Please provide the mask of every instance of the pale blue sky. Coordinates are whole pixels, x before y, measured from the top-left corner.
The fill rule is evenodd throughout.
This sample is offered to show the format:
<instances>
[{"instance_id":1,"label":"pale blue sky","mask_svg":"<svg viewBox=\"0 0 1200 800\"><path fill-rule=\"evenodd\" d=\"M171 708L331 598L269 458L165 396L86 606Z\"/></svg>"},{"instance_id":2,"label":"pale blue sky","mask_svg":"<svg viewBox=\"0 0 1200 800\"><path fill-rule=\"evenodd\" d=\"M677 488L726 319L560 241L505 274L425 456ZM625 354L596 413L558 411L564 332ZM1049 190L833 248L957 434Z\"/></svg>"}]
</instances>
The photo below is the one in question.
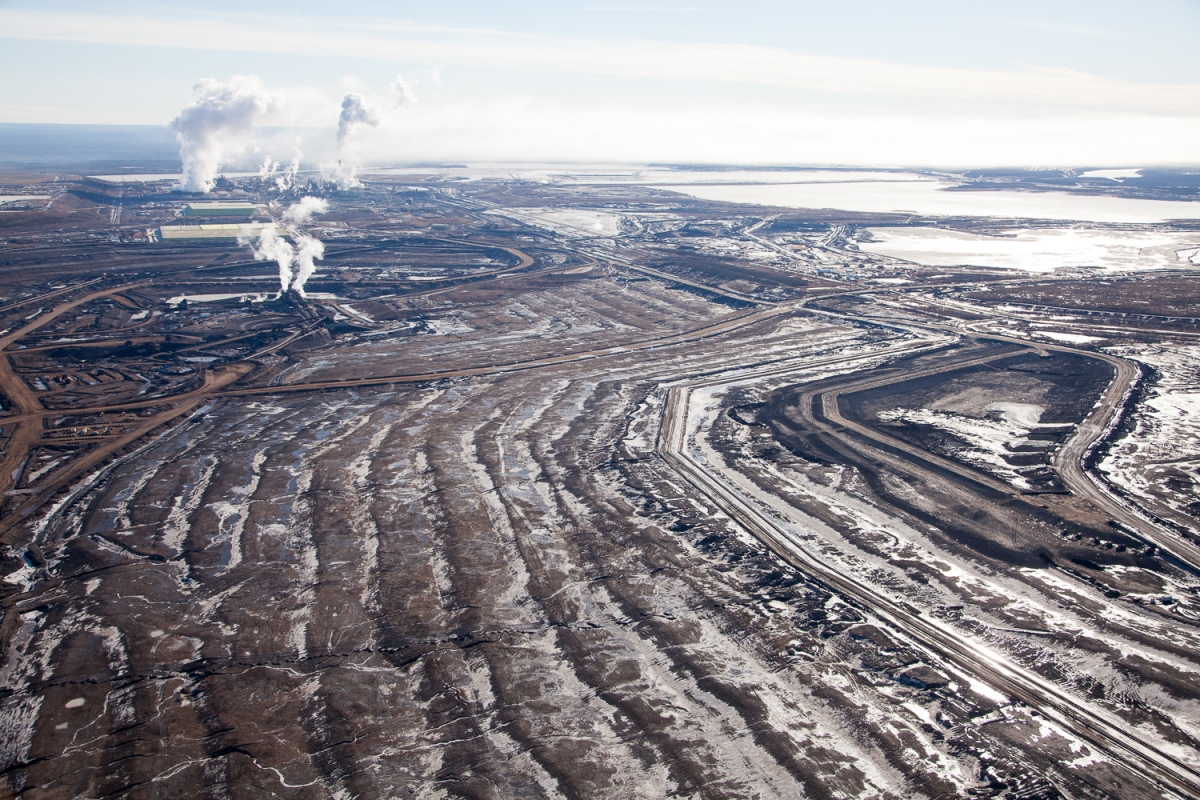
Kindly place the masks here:
<instances>
[{"instance_id":1,"label":"pale blue sky","mask_svg":"<svg viewBox=\"0 0 1200 800\"><path fill-rule=\"evenodd\" d=\"M588 2L359 2L346 4L207 1L191 4L0 2L0 122L167 123L189 100L196 80L254 73L285 100L271 123L332 126L341 94L356 89L384 107L389 83L399 73L415 88L418 104L386 113L383 126L363 137L363 157L638 160L761 161L800 163L1192 163L1200 105L1200 2L750 2L592 0Z\"/></svg>"}]
</instances>

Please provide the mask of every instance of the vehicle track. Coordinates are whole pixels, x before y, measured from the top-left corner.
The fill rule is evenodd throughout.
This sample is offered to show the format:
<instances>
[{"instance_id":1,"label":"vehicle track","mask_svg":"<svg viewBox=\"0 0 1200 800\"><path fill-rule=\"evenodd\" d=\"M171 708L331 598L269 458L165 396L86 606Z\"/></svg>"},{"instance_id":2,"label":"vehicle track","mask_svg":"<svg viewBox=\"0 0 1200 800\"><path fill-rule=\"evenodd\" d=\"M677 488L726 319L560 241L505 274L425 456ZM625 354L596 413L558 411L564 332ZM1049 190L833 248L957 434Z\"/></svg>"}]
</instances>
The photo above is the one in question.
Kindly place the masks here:
<instances>
[{"instance_id":1,"label":"vehicle track","mask_svg":"<svg viewBox=\"0 0 1200 800\"><path fill-rule=\"evenodd\" d=\"M6 392L19 413L0 419L0 426L15 426L0 468L10 479L6 486L0 480L0 491L12 489L12 478L42 435L44 420L56 416L130 411L153 407L172 406L148 418L133 430L103 443L66 467L13 512L0 520L0 542L10 543L18 524L31 516L54 494L112 455L166 423L197 407L206 398L266 395L381 386L510 373L691 342L728 333L790 311L786 308L771 307L744 313L696 329L635 342L557 356L473 368L382 376L370 378L324 381L234 389L227 388L252 371L254 364L245 361L204 372L202 387L181 394L110 405L52 411L43 408L36 394L12 369L8 358L0 358L0 388ZM125 286L94 293L61 306L0 340L0 351L28 333L78 305L129 287ZM306 335L303 331L287 341Z\"/></svg>"},{"instance_id":2,"label":"vehicle track","mask_svg":"<svg viewBox=\"0 0 1200 800\"><path fill-rule=\"evenodd\" d=\"M877 588L831 566L743 496L723 475L691 456L687 444L691 394L696 389L747 380L745 373L733 378L717 378L670 388L656 450L679 474L733 520L787 562L835 592L858 603L894 629L913 640L934 657L1037 710L1139 774L1152 778L1160 787L1180 797L1200 797L1200 774L1169 754L1131 735L1122 723L1093 708L1034 673L1008 661L1003 656L936 621L925 619L917 610L880 592ZM823 363L861 359L861 354Z\"/></svg>"},{"instance_id":3,"label":"vehicle track","mask_svg":"<svg viewBox=\"0 0 1200 800\"><path fill-rule=\"evenodd\" d=\"M1142 372L1131 362L1108 354L1060 345L1046 344L998 334L968 333L957 327L927 322L886 323L879 320L816 308L806 305L811 312L866 325L895 327L914 332L940 332L971 339L1002 342L1031 348L1040 353L1059 352L1103 361L1114 367L1115 375L1097 404L1053 457L1053 466L1064 486L1076 497L1085 498L1111 519L1124 525L1200 576L1200 548L1148 519L1117 498L1084 468L1084 461L1091 452L1114 428L1127 398ZM863 434L947 469L954 463L923 451L912 452L913 448L876 431ZM953 465L953 471L992 488L998 488L999 482L987 479L980 473L967 473L960 465ZM846 424L835 403L824 403L823 409L828 417ZM1047 505L1062 505L1066 500L1049 498ZM879 385L907 380L904 375ZM867 430L849 423L857 431ZM1012 494L1012 486L1004 490Z\"/></svg>"},{"instance_id":4,"label":"vehicle track","mask_svg":"<svg viewBox=\"0 0 1200 800\"><path fill-rule=\"evenodd\" d=\"M1097 404L1053 457L1053 465L1061 481L1072 493L1088 499L1112 519L1130 528L1200 575L1200 548L1157 525L1118 500L1084 468L1084 461L1090 453L1114 428L1127 398L1141 374L1140 369L1131 362L1108 354L1057 345L1039 344L1038 348L1053 352L1061 352L1103 361L1115 368L1114 378ZM1013 337L979 334L975 338L1030 345L1027 341ZM943 326L926 325L934 330Z\"/></svg>"}]
</instances>

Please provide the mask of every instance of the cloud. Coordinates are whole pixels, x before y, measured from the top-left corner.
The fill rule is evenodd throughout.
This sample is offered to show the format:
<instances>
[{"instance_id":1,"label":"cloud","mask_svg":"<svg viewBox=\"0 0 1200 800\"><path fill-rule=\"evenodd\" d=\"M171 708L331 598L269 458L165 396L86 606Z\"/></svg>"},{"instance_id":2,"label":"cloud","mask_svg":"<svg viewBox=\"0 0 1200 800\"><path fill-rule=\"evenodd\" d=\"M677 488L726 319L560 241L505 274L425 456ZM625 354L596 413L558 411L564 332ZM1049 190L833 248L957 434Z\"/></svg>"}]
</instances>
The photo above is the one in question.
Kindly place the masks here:
<instances>
[{"instance_id":1,"label":"cloud","mask_svg":"<svg viewBox=\"0 0 1200 800\"><path fill-rule=\"evenodd\" d=\"M419 105L407 112L392 129L366 132L359 143L364 155L375 163L528 161L536 163L593 162L627 163L822 164L957 167L1056 165L1194 164L1198 116L1092 113L1075 115L1045 114L1007 117L988 113L960 115L824 113L783 107L757 108L722 104L688 108L649 108L608 104L594 106L498 100ZM479 119L488 119L488 136L479 136Z\"/></svg>"},{"instance_id":2,"label":"cloud","mask_svg":"<svg viewBox=\"0 0 1200 800\"><path fill-rule=\"evenodd\" d=\"M1017 24L1027 28L1042 30L1073 36L1083 36L1093 38L1113 40L1128 39L1128 33L1086 26L1065 25L1043 22L1024 21Z\"/></svg>"},{"instance_id":3,"label":"cloud","mask_svg":"<svg viewBox=\"0 0 1200 800\"><path fill-rule=\"evenodd\" d=\"M679 7L657 6L591 6L583 8L585 11L594 12L699 12L706 11L709 9L698 7Z\"/></svg>"},{"instance_id":4,"label":"cloud","mask_svg":"<svg viewBox=\"0 0 1200 800\"><path fill-rule=\"evenodd\" d=\"M536 71L556 75L566 73L685 82L704 82L786 88L837 96L920 98L937 107L963 100L1025 108L1200 114L1200 86L1118 80L1084 73L1039 69L963 69L801 53L773 47L666 41L609 41L531 36L494 31L396 25L362 25L296 18L260 23L250 16L224 20L207 15L71 14L0 8L0 29L11 38L158 46L172 48L297 54L309 57L342 56L396 63L443 63Z\"/></svg>"}]
</instances>

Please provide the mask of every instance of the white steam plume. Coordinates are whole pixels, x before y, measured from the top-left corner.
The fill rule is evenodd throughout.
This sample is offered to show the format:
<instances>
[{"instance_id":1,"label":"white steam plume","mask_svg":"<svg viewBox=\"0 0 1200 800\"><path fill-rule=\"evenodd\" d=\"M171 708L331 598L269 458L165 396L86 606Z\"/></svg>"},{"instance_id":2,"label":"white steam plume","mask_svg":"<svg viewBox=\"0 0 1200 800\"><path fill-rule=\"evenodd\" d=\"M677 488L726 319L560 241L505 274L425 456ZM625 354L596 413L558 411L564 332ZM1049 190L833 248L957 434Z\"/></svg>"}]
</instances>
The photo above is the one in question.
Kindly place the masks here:
<instances>
[{"instance_id":1,"label":"white steam plume","mask_svg":"<svg viewBox=\"0 0 1200 800\"><path fill-rule=\"evenodd\" d=\"M300 226L309 222L314 215L328 211L328 201L306 195L283 212L282 218L295 244L281 237L274 225L262 229L257 245L252 246L254 258L260 261L274 260L279 266L280 294L286 292L289 288L297 292L301 297L305 297L304 285L316 269L314 261L324 259L324 246L321 241L300 231ZM293 273L293 263L297 267Z\"/></svg>"},{"instance_id":2,"label":"white steam plume","mask_svg":"<svg viewBox=\"0 0 1200 800\"><path fill-rule=\"evenodd\" d=\"M275 161L269 154L259 169L259 177L265 185L269 180L273 182L278 191L285 192L295 187L302 153L297 149L290 163L284 168L281 162Z\"/></svg>"},{"instance_id":3,"label":"white steam plume","mask_svg":"<svg viewBox=\"0 0 1200 800\"><path fill-rule=\"evenodd\" d=\"M374 108L370 106L361 94L349 93L344 98L338 124L337 137L338 160L331 172L332 179L342 188L353 188L361 185L356 176L358 162L349 151L348 144L353 133L364 127L375 127L379 125L380 119Z\"/></svg>"},{"instance_id":4,"label":"white steam plume","mask_svg":"<svg viewBox=\"0 0 1200 800\"><path fill-rule=\"evenodd\" d=\"M389 87L395 108L405 107L417 103L417 98L409 82L401 75L397 75Z\"/></svg>"},{"instance_id":5,"label":"white steam plume","mask_svg":"<svg viewBox=\"0 0 1200 800\"><path fill-rule=\"evenodd\" d=\"M304 284L315 271L314 259L324 259L324 245L320 240L299 233L296 237L296 257L297 267L292 287L301 297L305 297Z\"/></svg>"},{"instance_id":6,"label":"white steam plume","mask_svg":"<svg viewBox=\"0 0 1200 800\"><path fill-rule=\"evenodd\" d=\"M255 260L262 261L275 261L279 267L279 275L281 287L281 293L287 290L291 282L293 273L291 267L296 257L295 251L291 243L280 237L274 225L270 225L262 229L257 246L252 247Z\"/></svg>"},{"instance_id":7,"label":"white steam plume","mask_svg":"<svg viewBox=\"0 0 1200 800\"><path fill-rule=\"evenodd\" d=\"M302 154L298 149L296 149L286 171L275 180L281 192L295 188Z\"/></svg>"},{"instance_id":8,"label":"white steam plume","mask_svg":"<svg viewBox=\"0 0 1200 800\"><path fill-rule=\"evenodd\" d=\"M252 133L255 123L273 108L276 101L257 76L234 76L224 83L211 79L203 79L194 87L195 101L183 109L170 125L179 142L182 165L181 181L172 189L187 192L207 192L211 190L217 173L226 156L245 147Z\"/></svg>"},{"instance_id":9,"label":"white steam plume","mask_svg":"<svg viewBox=\"0 0 1200 800\"><path fill-rule=\"evenodd\" d=\"M364 127L375 127L379 125L380 120L375 110L367 103L362 95L357 93L351 93L346 95L342 103L342 108L339 118L337 136L337 141L339 156L343 151L347 138L358 129Z\"/></svg>"},{"instance_id":10,"label":"white steam plume","mask_svg":"<svg viewBox=\"0 0 1200 800\"><path fill-rule=\"evenodd\" d=\"M309 196L305 196L298 202L290 206L282 215L283 221L291 226L300 226L308 223L315 214L328 212L328 203L325 199Z\"/></svg>"}]
</instances>

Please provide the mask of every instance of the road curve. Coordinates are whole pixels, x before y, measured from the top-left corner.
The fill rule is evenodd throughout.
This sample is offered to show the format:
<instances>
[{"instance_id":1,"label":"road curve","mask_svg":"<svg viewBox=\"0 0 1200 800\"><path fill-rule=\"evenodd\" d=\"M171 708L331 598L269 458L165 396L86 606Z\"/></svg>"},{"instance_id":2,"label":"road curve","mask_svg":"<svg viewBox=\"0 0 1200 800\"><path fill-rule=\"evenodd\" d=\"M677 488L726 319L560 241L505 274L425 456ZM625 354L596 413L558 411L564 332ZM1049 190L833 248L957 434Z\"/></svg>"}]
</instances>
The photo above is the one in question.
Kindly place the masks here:
<instances>
[{"instance_id":1,"label":"road curve","mask_svg":"<svg viewBox=\"0 0 1200 800\"><path fill-rule=\"evenodd\" d=\"M1053 465L1063 484L1074 494L1087 498L1112 519L1123 524L1200 575L1200 549L1185 539L1159 526L1123 504L1084 468L1085 457L1114 429L1126 399L1141 374L1140 369L1131 362L1108 354L1065 346L1036 343L1039 349L1076 355L1103 361L1114 367L1115 375L1097 404L1053 457ZM988 334L975 334L974 338L1008 342L1030 346L1034 343L1014 337ZM924 325L933 329L954 330L948 326Z\"/></svg>"},{"instance_id":2,"label":"road curve","mask_svg":"<svg viewBox=\"0 0 1200 800\"><path fill-rule=\"evenodd\" d=\"M967 333L953 326L906 320L903 325L812 307L807 300L802 305L811 313L874 326L902 327L911 332L932 332L949 333L960 337L1003 342L1036 348L1041 351L1065 353L1103 361L1113 366L1116 374L1098 403L1053 457L1053 465L1062 482L1074 495L1086 498L1110 518L1126 526L1200 575L1200 547L1149 520L1119 500L1084 468L1084 459L1113 429L1127 397L1141 373L1137 366L1131 362L1108 354L1060 345L1047 344L999 334Z\"/></svg>"},{"instance_id":3,"label":"road curve","mask_svg":"<svg viewBox=\"0 0 1200 800\"><path fill-rule=\"evenodd\" d=\"M806 423L825 430L839 439L841 435L811 413L813 397L820 399L822 415L825 419L885 447L903 451L911 457L933 465L1002 495L1019 494L1013 486L978 470L969 469L956 462L846 418L840 412L839 399L843 395L984 364L1013 357L1021 353L1007 352L939 364L927 368L879 379L866 379L823 392L806 392L801 395L799 409Z\"/></svg>"},{"instance_id":4,"label":"road curve","mask_svg":"<svg viewBox=\"0 0 1200 800\"><path fill-rule=\"evenodd\" d=\"M1126 725L1093 708L1043 678L935 620L924 619L918 611L881 593L875 587L829 565L741 495L723 476L691 456L686 443L691 394L695 388L716 386L731 380L742 382L748 377L743 373L732 379L715 379L670 388L657 444L658 452L679 474L732 519L787 562L835 592L860 604L888 625L908 636L926 651L1001 692L1032 707L1134 771L1155 781L1160 787L1180 797L1200 797L1200 775L1178 759L1128 733Z\"/></svg>"}]
</instances>

